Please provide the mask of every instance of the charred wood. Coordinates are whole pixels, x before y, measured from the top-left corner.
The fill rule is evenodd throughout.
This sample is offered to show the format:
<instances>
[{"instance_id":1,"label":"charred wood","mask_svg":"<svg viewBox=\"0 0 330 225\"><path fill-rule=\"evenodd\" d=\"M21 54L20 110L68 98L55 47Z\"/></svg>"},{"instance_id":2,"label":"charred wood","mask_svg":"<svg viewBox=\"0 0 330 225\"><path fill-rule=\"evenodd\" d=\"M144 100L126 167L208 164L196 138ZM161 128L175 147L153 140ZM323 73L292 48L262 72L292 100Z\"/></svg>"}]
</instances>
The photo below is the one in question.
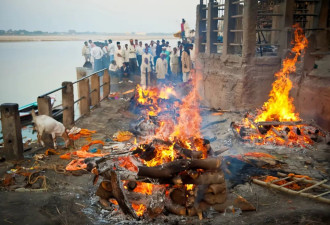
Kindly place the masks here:
<instances>
[{"instance_id":1,"label":"charred wood","mask_svg":"<svg viewBox=\"0 0 330 225\"><path fill-rule=\"evenodd\" d=\"M206 193L212 193L216 195L217 194L224 192L226 189L226 184L224 183L220 184L213 184L209 185L206 191Z\"/></svg>"},{"instance_id":2,"label":"charred wood","mask_svg":"<svg viewBox=\"0 0 330 225\"><path fill-rule=\"evenodd\" d=\"M123 191L123 189L120 175L119 175L114 171L110 171L111 179L112 192L118 203L123 212L130 215L134 218L136 219L138 218L136 214L129 203Z\"/></svg>"},{"instance_id":3,"label":"charred wood","mask_svg":"<svg viewBox=\"0 0 330 225\"><path fill-rule=\"evenodd\" d=\"M207 203L211 205L217 204L221 204L225 202L226 200L226 194L227 196L226 192L221 192L223 193L214 194L210 193L206 193L203 198L203 200Z\"/></svg>"}]
</instances>

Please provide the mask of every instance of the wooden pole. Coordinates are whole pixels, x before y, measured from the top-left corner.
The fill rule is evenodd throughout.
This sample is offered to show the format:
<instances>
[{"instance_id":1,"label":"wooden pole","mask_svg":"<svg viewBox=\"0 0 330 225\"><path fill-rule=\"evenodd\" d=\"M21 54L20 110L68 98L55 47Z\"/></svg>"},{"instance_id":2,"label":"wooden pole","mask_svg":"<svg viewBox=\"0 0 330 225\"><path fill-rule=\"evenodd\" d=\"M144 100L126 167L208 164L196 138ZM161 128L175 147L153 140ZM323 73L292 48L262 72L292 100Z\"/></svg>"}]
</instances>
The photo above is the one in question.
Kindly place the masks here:
<instances>
[{"instance_id":1,"label":"wooden pole","mask_svg":"<svg viewBox=\"0 0 330 225\"><path fill-rule=\"evenodd\" d=\"M106 69L104 72L103 79L103 97L102 97L103 99L108 97L108 96L110 93L110 83L111 79L109 73L110 72Z\"/></svg>"},{"instance_id":2,"label":"wooden pole","mask_svg":"<svg viewBox=\"0 0 330 225\"><path fill-rule=\"evenodd\" d=\"M44 97L39 97L37 98L38 108L38 115L46 115L52 117L52 113L51 98L48 96L42 96ZM41 138L44 142L47 147L53 148L54 146L53 140L51 134L49 134L43 133L42 137Z\"/></svg>"},{"instance_id":3,"label":"wooden pole","mask_svg":"<svg viewBox=\"0 0 330 225\"><path fill-rule=\"evenodd\" d=\"M1 105L1 121L3 137L4 145L4 149L0 152L4 157L5 159L10 160L17 160L22 159L24 158L23 153L23 147L21 130L21 126L19 114L18 109L18 104L8 103L6 103Z\"/></svg>"},{"instance_id":4,"label":"wooden pole","mask_svg":"<svg viewBox=\"0 0 330 225\"><path fill-rule=\"evenodd\" d=\"M72 82L63 82L62 85L66 87L62 89L62 97L63 115L63 125L67 128L69 128L74 125L74 101L73 86Z\"/></svg>"},{"instance_id":5,"label":"wooden pole","mask_svg":"<svg viewBox=\"0 0 330 225\"><path fill-rule=\"evenodd\" d=\"M95 74L91 76L91 105L94 106L98 105L100 101L100 80L98 74Z\"/></svg>"},{"instance_id":6,"label":"wooden pole","mask_svg":"<svg viewBox=\"0 0 330 225\"><path fill-rule=\"evenodd\" d=\"M51 98L48 96L44 96L42 97L38 97L37 101L38 107L38 115L46 115L52 117L52 113Z\"/></svg>"},{"instance_id":7,"label":"wooden pole","mask_svg":"<svg viewBox=\"0 0 330 225\"><path fill-rule=\"evenodd\" d=\"M89 80L88 78L83 80L79 82L78 83L78 97L79 99L82 98L80 102L78 103L79 105L80 115L88 115L90 112L90 91Z\"/></svg>"}]
</instances>

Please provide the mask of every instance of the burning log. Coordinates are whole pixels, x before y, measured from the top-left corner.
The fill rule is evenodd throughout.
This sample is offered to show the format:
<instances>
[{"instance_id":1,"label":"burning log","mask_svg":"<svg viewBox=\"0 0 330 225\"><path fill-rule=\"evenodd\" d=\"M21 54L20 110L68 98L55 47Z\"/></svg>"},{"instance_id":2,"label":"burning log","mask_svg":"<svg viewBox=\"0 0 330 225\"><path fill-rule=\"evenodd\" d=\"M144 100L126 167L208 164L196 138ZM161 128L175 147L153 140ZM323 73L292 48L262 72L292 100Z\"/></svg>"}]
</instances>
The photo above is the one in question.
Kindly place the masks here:
<instances>
[{"instance_id":1,"label":"burning log","mask_svg":"<svg viewBox=\"0 0 330 225\"><path fill-rule=\"evenodd\" d=\"M112 192L122 210L125 214L129 214L130 215L134 218L136 219L138 218L136 214L131 206L128 201L123 191L122 185L121 178L115 171L112 171L110 172L111 176L111 180Z\"/></svg>"},{"instance_id":2,"label":"burning log","mask_svg":"<svg viewBox=\"0 0 330 225\"><path fill-rule=\"evenodd\" d=\"M259 122L255 125L260 126L290 126L303 125L307 124L303 121L267 121L263 122Z\"/></svg>"},{"instance_id":3,"label":"burning log","mask_svg":"<svg viewBox=\"0 0 330 225\"><path fill-rule=\"evenodd\" d=\"M165 208L170 212L177 215L184 216L187 214L186 209L186 207L176 204L175 204L170 200L169 199L165 201Z\"/></svg>"},{"instance_id":4,"label":"burning log","mask_svg":"<svg viewBox=\"0 0 330 225\"><path fill-rule=\"evenodd\" d=\"M185 191L183 188L175 188L171 190L170 189L169 195L170 199L176 204L184 206L186 205L187 199Z\"/></svg>"},{"instance_id":5,"label":"burning log","mask_svg":"<svg viewBox=\"0 0 330 225\"><path fill-rule=\"evenodd\" d=\"M173 177L180 172L191 169L215 170L219 169L221 164L221 156L216 158L198 159L194 159L190 160L184 159L176 160L172 162L164 164L160 166L151 167L141 166L138 167L139 171L137 175L139 176L153 178L171 178Z\"/></svg>"},{"instance_id":6,"label":"burning log","mask_svg":"<svg viewBox=\"0 0 330 225\"><path fill-rule=\"evenodd\" d=\"M288 141L288 139L287 135L283 134L285 133L281 133L273 126L272 125L271 129L276 135L286 141Z\"/></svg>"},{"instance_id":7,"label":"burning log","mask_svg":"<svg viewBox=\"0 0 330 225\"><path fill-rule=\"evenodd\" d=\"M108 181L102 181L99 186L96 192L96 195L100 197L101 199L105 199L107 200L113 197L114 197L112 191L111 183ZM104 183L104 182L106 182L105 186Z\"/></svg>"}]
</instances>

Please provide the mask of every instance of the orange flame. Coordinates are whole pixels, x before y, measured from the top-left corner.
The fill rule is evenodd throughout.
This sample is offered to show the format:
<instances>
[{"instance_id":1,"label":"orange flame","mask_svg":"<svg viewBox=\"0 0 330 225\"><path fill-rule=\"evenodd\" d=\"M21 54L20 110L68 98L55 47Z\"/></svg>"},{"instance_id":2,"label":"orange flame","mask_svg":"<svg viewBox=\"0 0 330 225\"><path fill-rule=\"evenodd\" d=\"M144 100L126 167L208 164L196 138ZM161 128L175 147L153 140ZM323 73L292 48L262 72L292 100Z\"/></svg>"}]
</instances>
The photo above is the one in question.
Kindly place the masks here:
<instances>
[{"instance_id":1,"label":"orange flame","mask_svg":"<svg viewBox=\"0 0 330 225\"><path fill-rule=\"evenodd\" d=\"M150 183L138 182L136 182L137 184L136 188L132 191L137 192L144 194L151 195L152 193L153 187L154 185Z\"/></svg>"},{"instance_id":2,"label":"orange flame","mask_svg":"<svg viewBox=\"0 0 330 225\"><path fill-rule=\"evenodd\" d=\"M293 99L289 97L289 93L292 87L292 83L289 77L290 73L295 72L296 68L295 64L302 52L307 46L308 42L306 37L304 36L303 31L298 25L294 25L295 30L294 32L295 36L294 41L294 47L291 49L295 56L292 58L286 58L283 62L282 69L278 72L275 75L277 79L272 85L273 87L269 95L270 99L264 103L263 109L265 109L256 117L255 122L266 121L296 121L300 119L298 113L295 113L295 108L293 104Z\"/></svg>"},{"instance_id":3,"label":"orange flame","mask_svg":"<svg viewBox=\"0 0 330 225\"><path fill-rule=\"evenodd\" d=\"M136 204L132 203L132 207L135 211L136 214L138 214L136 215L140 217L141 215L142 217L146 209L146 206L142 204Z\"/></svg>"}]
</instances>

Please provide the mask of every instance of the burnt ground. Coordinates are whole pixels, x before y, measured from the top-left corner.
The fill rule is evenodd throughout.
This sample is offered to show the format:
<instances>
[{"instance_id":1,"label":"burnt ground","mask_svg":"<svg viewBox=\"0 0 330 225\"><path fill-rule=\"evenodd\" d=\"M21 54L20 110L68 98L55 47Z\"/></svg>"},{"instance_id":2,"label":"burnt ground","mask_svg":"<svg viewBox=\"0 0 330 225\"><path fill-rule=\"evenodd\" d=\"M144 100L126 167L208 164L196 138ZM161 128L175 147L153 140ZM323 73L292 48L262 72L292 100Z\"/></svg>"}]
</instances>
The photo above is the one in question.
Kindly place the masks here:
<instances>
[{"instance_id":1,"label":"burnt ground","mask_svg":"<svg viewBox=\"0 0 330 225\"><path fill-rule=\"evenodd\" d=\"M124 215L120 211L106 210L100 205L98 199L94 194L98 185L92 185L93 175L86 172L65 172L60 170L60 166L65 166L71 161L61 159L56 155L52 155L38 162L32 157L36 154L44 153L45 149L33 144L32 149L25 154L25 160L18 162L0 162L0 177L17 166L29 168L38 165L45 168L39 174L47 177L47 191L21 192L13 191L18 187L26 184L24 177L16 176L16 185L0 189L0 224L132 224L221 224L330 224L330 205L306 198L283 193L275 190L259 186L251 182L247 179L240 182L230 180L226 181L230 187L228 191L241 195L256 207L256 211L251 212L221 213L210 211L205 214L205 219L200 221L197 217L183 217L170 214L160 216L155 219L143 219L136 221ZM230 127L231 121L240 121L244 113L233 112L214 116L206 110L202 111L203 119L203 133L210 141L214 152L226 146L230 149L220 155L226 156L249 152L265 152L276 156L281 162L280 170L287 173L292 172L310 176L316 179L328 179L330 172L330 146L321 143L317 145L317 150L294 150L286 148L263 148L245 145L235 139ZM130 121L138 117L128 111L129 103L128 99L112 99L103 101L99 107L93 110L90 116L84 117L77 122L76 126L98 131L91 137L100 140L111 138L113 134L119 130L128 130ZM124 84L119 86L113 85L112 91L116 90L125 91L133 88L134 84ZM76 148L88 143L83 137L74 143ZM59 153L64 153L75 149L61 149ZM38 181L33 188L40 188L41 181ZM250 175L248 171L242 170L238 173L246 173ZM53 165L58 165L56 171ZM217 123L209 124L216 121L221 121Z\"/></svg>"}]
</instances>

